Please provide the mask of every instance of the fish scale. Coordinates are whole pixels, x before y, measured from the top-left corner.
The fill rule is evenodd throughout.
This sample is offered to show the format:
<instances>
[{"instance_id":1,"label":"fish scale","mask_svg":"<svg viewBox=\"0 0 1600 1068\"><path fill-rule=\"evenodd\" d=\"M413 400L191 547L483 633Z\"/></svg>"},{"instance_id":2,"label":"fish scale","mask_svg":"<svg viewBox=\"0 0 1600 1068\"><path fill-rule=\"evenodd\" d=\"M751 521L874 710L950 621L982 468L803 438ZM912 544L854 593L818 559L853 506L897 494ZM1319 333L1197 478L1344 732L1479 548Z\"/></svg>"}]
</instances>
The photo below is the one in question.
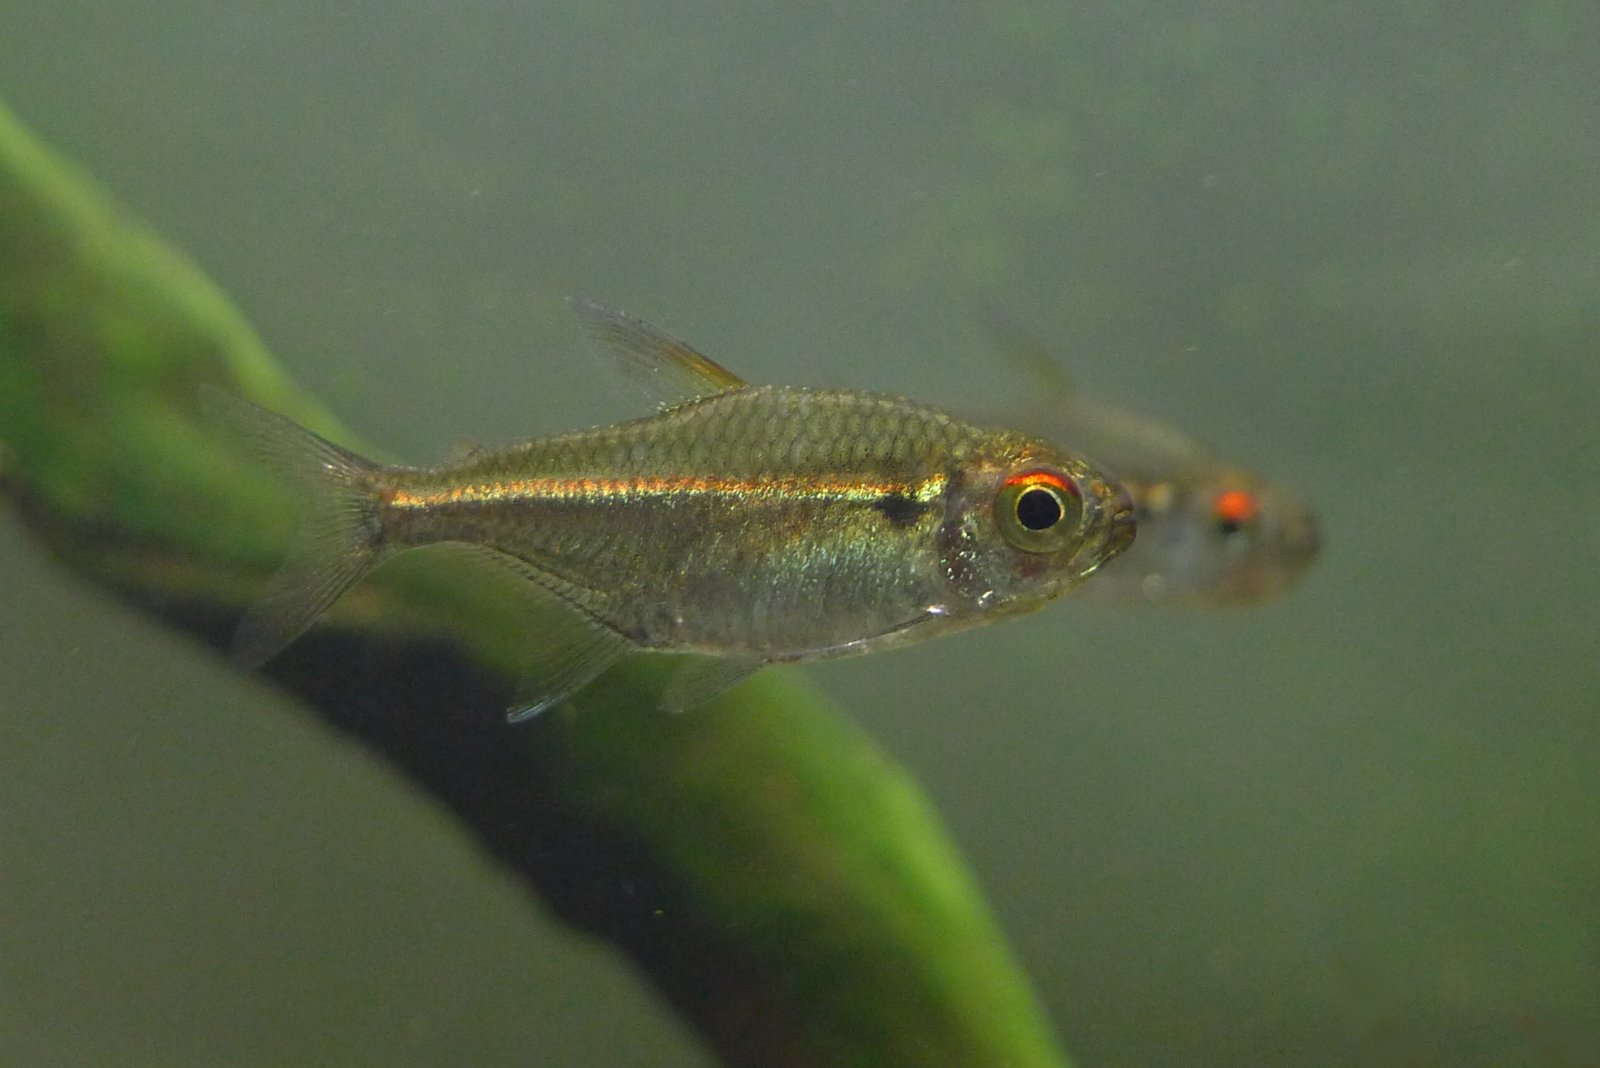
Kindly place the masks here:
<instances>
[{"instance_id":1,"label":"fish scale","mask_svg":"<svg viewBox=\"0 0 1600 1068\"><path fill-rule=\"evenodd\" d=\"M919 523L896 523L881 507L885 497L910 498L945 480L945 466L964 448L974 448L985 432L954 426L916 407L858 394L761 388L713 397L664 416L480 455L467 466L391 471L385 484L393 504L383 515L388 539L408 547L448 540L472 542L512 555L623 609L596 609L604 622L646 646L795 652L835 644L858 631L865 602L884 619L908 619L939 599L931 542L946 514L930 500ZM842 410L865 407L876 417L862 420L871 463L854 463L856 439L828 433ZM772 609L812 590L835 591L779 612ZM929 447L924 425L932 423L946 438L942 448ZM661 618L683 619L681 627L662 631Z\"/></svg>"}]
</instances>

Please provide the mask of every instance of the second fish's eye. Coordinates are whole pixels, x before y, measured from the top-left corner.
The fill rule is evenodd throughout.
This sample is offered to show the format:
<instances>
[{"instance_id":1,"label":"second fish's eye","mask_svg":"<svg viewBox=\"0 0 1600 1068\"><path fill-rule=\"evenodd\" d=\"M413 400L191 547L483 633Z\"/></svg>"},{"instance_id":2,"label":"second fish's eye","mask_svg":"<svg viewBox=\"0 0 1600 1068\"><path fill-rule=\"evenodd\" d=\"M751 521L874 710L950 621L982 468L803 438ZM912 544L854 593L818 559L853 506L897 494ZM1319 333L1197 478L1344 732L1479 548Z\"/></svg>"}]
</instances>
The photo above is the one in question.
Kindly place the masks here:
<instances>
[{"instance_id":1,"label":"second fish's eye","mask_svg":"<svg viewBox=\"0 0 1600 1068\"><path fill-rule=\"evenodd\" d=\"M1248 491L1235 489L1225 491L1216 498L1213 507L1213 515L1219 531L1225 536L1231 536L1252 525L1259 514L1260 504L1256 496Z\"/></svg>"},{"instance_id":2,"label":"second fish's eye","mask_svg":"<svg viewBox=\"0 0 1600 1068\"><path fill-rule=\"evenodd\" d=\"M1070 547L1077 536L1083 513L1083 506L1077 485L1060 473L1047 469L1036 469L1014 475L1003 483L996 499L996 520L1004 537L1015 547L1028 552L1058 552Z\"/></svg>"}]
</instances>

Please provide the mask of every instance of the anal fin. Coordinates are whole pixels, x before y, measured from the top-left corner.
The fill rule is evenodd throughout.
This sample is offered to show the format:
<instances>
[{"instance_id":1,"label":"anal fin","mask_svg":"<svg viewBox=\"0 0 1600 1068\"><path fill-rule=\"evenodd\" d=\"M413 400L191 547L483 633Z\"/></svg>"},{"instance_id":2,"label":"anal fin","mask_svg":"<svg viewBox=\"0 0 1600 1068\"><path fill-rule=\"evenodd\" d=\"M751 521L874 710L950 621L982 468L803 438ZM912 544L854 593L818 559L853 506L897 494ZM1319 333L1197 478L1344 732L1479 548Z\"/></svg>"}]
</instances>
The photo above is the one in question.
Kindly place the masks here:
<instances>
[{"instance_id":1,"label":"anal fin","mask_svg":"<svg viewBox=\"0 0 1600 1068\"><path fill-rule=\"evenodd\" d=\"M625 655L631 645L623 636L600 624L575 618L571 625L542 633L535 640L529 668L520 681L506 718L512 723L523 722L571 698Z\"/></svg>"},{"instance_id":2,"label":"anal fin","mask_svg":"<svg viewBox=\"0 0 1600 1068\"><path fill-rule=\"evenodd\" d=\"M504 579L507 587L514 590L524 609L524 664L507 717L511 723L523 722L571 698L634 648L633 643L587 609L580 590L514 556L483 545L461 542L449 542L438 545Z\"/></svg>"}]
</instances>

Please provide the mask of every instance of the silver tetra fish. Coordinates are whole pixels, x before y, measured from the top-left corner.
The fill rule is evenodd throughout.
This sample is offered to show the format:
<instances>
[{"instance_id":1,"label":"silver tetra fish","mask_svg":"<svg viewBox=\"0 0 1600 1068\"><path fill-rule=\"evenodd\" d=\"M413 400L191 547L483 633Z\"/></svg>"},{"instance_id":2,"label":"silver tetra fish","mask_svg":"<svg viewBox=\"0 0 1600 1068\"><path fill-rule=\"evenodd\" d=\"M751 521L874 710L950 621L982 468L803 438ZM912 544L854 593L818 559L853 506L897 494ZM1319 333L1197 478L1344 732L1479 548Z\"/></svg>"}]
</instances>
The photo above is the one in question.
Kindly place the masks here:
<instances>
[{"instance_id":1,"label":"silver tetra fish","mask_svg":"<svg viewBox=\"0 0 1600 1068\"><path fill-rule=\"evenodd\" d=\"M232 397L215 401L311 488L312 506L299 544L238 629L234 655L243 664L259 665L296 638L347 589L381 561L406 549L443 543L465 544L524 580L527 590L566 607L569 624L532 642L534 688L520 698L511 718L522 719L569 697L630 650L693 654L668 682L663 706L689 708L768 663L868 653L1030 611L1073 589L1133 542L1133 502L1116 482L1080 457L1026 433L977 427L938 409L896 397L840 390L750 385L700 353L635 319L585 302L572 308L611 356L655 394L661 410L642 419L477 451L458 463L430 468L372 464L267 410Z\"/></svg>"},{"instance_id":2,"label":"silver tetra fish","mask_svg":"<svg viewBox=\"0 0 1600 1068\"><path fill-rule=\"evenodd\" d=\"M1041 344L1000 317L991 315L988 322L1006 357L1022 366L1039 386L1037 402L1011 409L1012 421L1097 461L1122 482L1134 501L1139 529L1138 544L1090 584L1078 600L1101 604L1151 604L1215 607L1249 604L1275 597L1292 586L1316 557L1320 540L1317 520L1309 504L1293 492L1223 458L1186 435L1151 418L1106 404L1077 390Z\"/></svg>"}]
</instances>

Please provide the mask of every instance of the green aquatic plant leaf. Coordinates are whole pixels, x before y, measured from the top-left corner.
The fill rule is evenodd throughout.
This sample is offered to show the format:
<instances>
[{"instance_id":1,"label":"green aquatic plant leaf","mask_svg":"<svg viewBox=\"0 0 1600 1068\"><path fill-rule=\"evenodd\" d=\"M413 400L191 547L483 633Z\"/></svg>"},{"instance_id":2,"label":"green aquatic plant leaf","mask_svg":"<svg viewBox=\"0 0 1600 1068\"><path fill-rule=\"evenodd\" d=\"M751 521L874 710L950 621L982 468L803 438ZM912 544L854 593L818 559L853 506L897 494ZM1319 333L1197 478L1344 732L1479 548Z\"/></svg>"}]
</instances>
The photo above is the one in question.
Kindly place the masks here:
<instances>
[{"instance_id":1,"label":"green aquatic plant leaf","mask_svg":"<svg viewBox=\"0 0 1600 1068\"><path fill-rule=\"evenodd\" d=\"M728 1064L791 1065L1064 1065L1038 1002L929 804L902 770L794 674L768 671L688 715L657 712L666 672L644 657L612 671L570 704L518 728L505 724L527 621L490 575L442 552L398 561L361 585L269 668L269 674L317 715L379 752L455 815L558 916L625 951ZM45 548L79 575L220 648L289 545L296 490L203 413L203 384L249 396L348 446L359 447L319 403L294 388L226 298L193 267L0 111L0 495Z\"/></svg>"}]
</instances>

